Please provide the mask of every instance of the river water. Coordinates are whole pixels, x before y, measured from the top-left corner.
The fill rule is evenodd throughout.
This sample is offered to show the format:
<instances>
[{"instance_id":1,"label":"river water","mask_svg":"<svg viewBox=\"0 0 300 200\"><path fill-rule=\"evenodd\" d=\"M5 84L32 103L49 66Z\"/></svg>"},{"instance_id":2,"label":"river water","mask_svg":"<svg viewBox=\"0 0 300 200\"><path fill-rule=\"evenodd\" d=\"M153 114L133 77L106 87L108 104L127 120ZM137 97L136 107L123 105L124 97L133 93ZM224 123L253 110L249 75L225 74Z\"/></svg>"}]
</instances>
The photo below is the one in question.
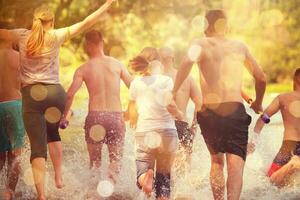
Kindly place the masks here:
<instances>
[{"instance_id":1,"label":"river water","mask_svg":"<svg viewBox=\"0 0 300 200\"><path fill-rule=\"evenodd\" d=\"M103 150L103 162L101 171L90 171L88 168L88 155L84 138L83 125L86 114L86 110L75 109L69 128L61 132L62 139L64 147L64 181L66 186L62 190L55 189L53 178L53 169L50 161L48 161L47 178L46 184L48 200L83 200L88 199L92 200L103 199L96 191L99 180L106 180L106 175L108 160L108 156L106 146ZM241 199L244 200L300 200L300 187L297 183L290 187L282 189L279 189L271 185L265 175L266 171L271 163L281 144L283 128L281 120L281 116L278 114L272 117L272 122L264 128L259 145L255 153L247 158L244 176L244 184ZM194 144L194 151L192 159L191 170L185 178L178 179L174 180L173 197L190 197L184 199L205 200L213 199L209 184L209 178L210 158L202 137L198 129ZM114 189L115 193L106 199L117 200L140 200L144 199L143 194L136 188L135 181L134 132L127 127L125 142L125 150L123 160L123 165L120 177L120 182ZM28 144L27 144L22 157L22 174L17 187L17 200L29 200L34 199L35 190L32 181L29 160L30 153ZM251 131L258 116L253 113L248 107L247 110L253 119L250 129ZM0 175L2 189L5 178L3 171ZM188 113L192 113L192 108L190 105Z\"/></svg>"}]
</instances>

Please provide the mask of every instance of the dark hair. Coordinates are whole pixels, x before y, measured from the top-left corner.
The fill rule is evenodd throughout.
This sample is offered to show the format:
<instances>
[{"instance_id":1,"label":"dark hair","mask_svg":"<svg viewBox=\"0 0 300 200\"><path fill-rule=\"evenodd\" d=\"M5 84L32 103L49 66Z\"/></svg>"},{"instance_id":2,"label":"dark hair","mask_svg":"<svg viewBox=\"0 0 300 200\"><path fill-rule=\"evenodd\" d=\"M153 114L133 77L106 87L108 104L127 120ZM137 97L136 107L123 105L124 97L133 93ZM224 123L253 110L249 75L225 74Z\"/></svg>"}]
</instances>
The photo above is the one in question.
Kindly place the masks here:
<instances>
[{"instance_id":1,"label":"dark hair","mask_svg":"<svg viewBox=\"0 0 300 200\"><path fill-rule=\"evenodd\" d=\"M130 68L135 72L138 73L143 72L148 68L149 64L149 63L145 57L141 56L138 56L136 57L131 60L130 61L129 66L130 64Z\"/></svg>"},{"instance_id":2,"label":"dark hair","mask_svg":"<svg viewBox=\"0 0 300 200\"><path fill-rule=\"evenodd\" d=\"M300 68L298 68L295 70L294 77L294 82L298 85L300 85Z\"/></svg>"},{"instance_id":3,"label":"dark hair","mask_svg":"<svg viewBox=\"0 0 300 200\"><path fill-rule=\"evenodd\" d=\"M101 32L100 32L96 30L92 30L88 32L85 35L85 37L86 41L87 41L94 44L98 44L102 42L103 42L103 38Z\"/></svg>"},{"instance_id":4,"label":"dark hair","mask_svg":"<svg viewBox=\"0 0 300 200\"><path fill-rule=\"evenodd\" d=\"M206 32L212 33L216 33L218 31L215 29L215 25L217 21L221 19L226 20L227 20L227 17L224 11L220 9L215 9L217 10L211 10L207 11L205 17L208 23L208 28L207 26Z\"/></svg>"}]
</instances>

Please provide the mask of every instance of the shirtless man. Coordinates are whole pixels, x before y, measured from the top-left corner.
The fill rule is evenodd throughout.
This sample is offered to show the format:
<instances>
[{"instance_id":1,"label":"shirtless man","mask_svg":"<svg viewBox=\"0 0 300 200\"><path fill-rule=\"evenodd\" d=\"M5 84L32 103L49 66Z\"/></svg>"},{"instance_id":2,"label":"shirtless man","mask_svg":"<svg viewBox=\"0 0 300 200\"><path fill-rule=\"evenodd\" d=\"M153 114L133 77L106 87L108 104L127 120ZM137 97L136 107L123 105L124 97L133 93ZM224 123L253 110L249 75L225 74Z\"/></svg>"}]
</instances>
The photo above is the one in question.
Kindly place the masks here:
<instances>
[{"instance_id":1,"label":"shirtless man","mask_svg":"<svg viewBox=\"0 0 300 200\"><path fill-rule=\"evenodd\" d=\"M202 102L202 95L200 90L197 86L193 78L189 76L183 83L178 92L175 98L176 105L181 112L186 116L186 111L188 103L190 99L194 102L195 106L195 111L200 110ZM190 166L192 150L193 142L197 120L196 115L196 111L193 120L191 128L187 122L183 121L176 120L175 123L177 129L180 145L184 152L185 156L185 162ZM164 67L163 74L171 77L174 81L176 77L177 71L174 67L175 67L175 59L174 52L169 48L160 48L160 55L161 61Z\"/></svg>"},{"instance_id":2,"label":"shirtless man","mask_svg":"<svg viewBox=\"0 0 300 200\"><path fill-rule=\"evenodd\" d=\"M197 116L201 131L211 155L211 163L210 182L214 198L220 200L224 199L225 182L223 172L225 155L228 170L227 187L227 198L230 200L235 200L239 199L242 188L244 163L246 158L248 138L248 127L251 121L251 117L246 113L241 95L241 93L244 65L255 79L256 99L252 104L252 109L257 113L262 110L262 103L266 85L266 79L265 75L250 53L247 47L243 43L225 38L227 30L227 18L225 14L222 10L211 10L206 13L206 18L208 22L208 27L205 31L206 37L194 42L191 46L178 71L173 91L174 96L188 75L194 62L197 62L199 68L201 89L203 94L203 105Z\"/></svg>"},{"instance_id":3,"label":"shirtless man","mask_svg":"<svg viewBox=\"0 0 300 200\"><path fill-rule=\"evenodd\" d=\"M20 163L21 149L24 144L24 135L25 133L22 116L22 104L20 91L19 68L20 70L19 59L19 53L13 50L10 42L0 40L0 112L0 170L2 170L5 164L6 160L8 164L7 179L6 187L4 193L0 195L0 199L11 200L13 196L18 180L20 172Z\"/></svg>"},{"instance_id":4,"label":"shirtless man","mask_svg":"<svg viewBox=\"0 0 300 200\"><path fill-rule=\"evenodd\" d=\"M101 152L104 142L108 146L110 162L109 171L109 177L113 183L116 183L118 173L119 175L121 164L121 159L123 154L123 150L125 129L125 125L123 120L121 103L120 98L120 79L123 80L127 87L131 84L132 78L123 64L114 58L105 55L103 50L104 42L101 33L93 30L89 32L85 35L85 50L91 59L85 63L76 70L73 81L67 93L67 101L64 116L66 116L70 109L73 101L74 96L81 86L83 82L86 84L89 95L89 112L85 122L85 137L90 159L90 168L94 167L99 168L101 163ZM66 122L66 117L62 117L61 123Z\"/></svg>"},{"instance_id":5,"label":"shirtless man","mask_svg":"<svg viewBox=\"0 0 300 200\"><path fill-rule=\"evenodd\" d=\"M300 68L298 68L294 75L294 91L289 93L281 94L275 98L265 111L265 113L271 117L271 116L280 111L283 119L284 128L284 132L283 143L270 168L267 175L269 176L272 183L280 187L285 185L285 180L292 174L296 171L300 171L300 109ZM254 135L250 141L248 147L249 153L253 153L259 134L260 136L261 131L264 126L264 122L259 118L254 129Z\"/></svg>"}]
</instances>

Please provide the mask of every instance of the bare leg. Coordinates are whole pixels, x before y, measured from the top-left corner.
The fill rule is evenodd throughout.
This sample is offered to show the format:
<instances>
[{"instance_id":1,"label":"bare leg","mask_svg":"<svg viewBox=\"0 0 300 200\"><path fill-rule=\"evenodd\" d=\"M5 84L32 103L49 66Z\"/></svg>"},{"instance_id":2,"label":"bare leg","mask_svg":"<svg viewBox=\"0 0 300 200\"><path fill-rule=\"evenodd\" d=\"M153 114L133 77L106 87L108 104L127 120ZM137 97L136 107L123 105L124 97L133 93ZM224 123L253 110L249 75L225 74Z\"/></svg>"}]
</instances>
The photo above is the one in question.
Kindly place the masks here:
<instances>
[{"instance_id":1,"label":"bare leg","mask_svg":"<svg viewBox=\"0 0 300 200\"><path fill-rule=\"evenodd\" d=\"M21 149L16 149L16 150L8 152L8 165L7 182L8 180L6 187L5 195L8 200L12 198L14 192L17 184L18 182L21 166L20 168L20 161Z\"/></svg>"},{"instance_id":2,"label":"bare leg","mask_svg":"<svg viewBox=\"0 0 300 200\"><path fill-rule=\"evenodd\" d=\"M123 156L123 143L118 144L118 143L116 144L108 144L109 156L110 161L109 168L109 177L113 182L115 184L117 183L119 172L120 174L121 168L121 160Z\"/></svg>"},{"instance_id":3,"label":"bare leg","mask_svg":"<svg viewBox=\"0 0 300 200\"><path fill-rule=\"evenodd\" d=\"M226 154L227 164L228 173L227 184L227 194L228 200L239 200L242 188L243 182L243 175L244 165L245 163L243 159L239 156L232 154Z\"/></svg>"},{"instance_id":4,"label":"bare leg","mask_svg":"<svg viewBox=\"0 0 300 200\"><path fill-rule=\"evenodd\" d=\"M62 159L63 155L62 150L62 146L61 141L56 141L58 142L52 142L48 143L48 145L50 157L52 161L53 166L55 174L55 183L57 188L60 188L64 187L63 181L62 178Z\"/></svg>"},{"instance_id":5,"label":"bare leg","mask_svg":"<svg viewBox=\"0 0 300 200\"><path fill-rule=\"evenodd\" d=\"M46 165L45 158L40 157L32 160L32 168L33 176L36 188L38 195L38 199L41 200L46 200L45 193L45 177Z\"/></svg>"},{"instance_id":6,"label":"bare leg","mask_svg":"<svg viewBox=\"0 0 300 200\"><path fill-rule=\"evenodd\" d=\"M224 200L225 181L223 172L224 164L224 154L222 153L218 153L220 154L211 155L211 165L210 178L210 182L213 193L214 199L217 200Z\"/></svg>"},{"instance_id":7,"label":"bare leg","mask_svg":"<svg viewBox=\"0 0 300 200\"><path fill-rule=\"evenodd\" d=\"M94 168L92 167L99 168L101 167L101 152L103 144L104 143L98 144L87 143L87 147L89 155L90 161L90 169Z\"/></svg>"},{"instance_id":8,"label":"bare leg","mask_svg":"<svg viewBox=\"0 0 300 200\"><path fill-rule=\"evenodd\" d=\"M293 156L291 160L285 165L277 171L273 173L271 177L270 176L270 181L275 185L279 187L285 186L284 185L285 178L295 172L295 170L298 171L300 170L300 160L299 156Z\"/></svg>"},{"instance_id":9,"label":"bare leg","mask_svg":"<svg viewBox=\"0 0 300 200\"><path fill-rule=\"evenodd\" d=\"M153 188L153 184L154 178L153 180L154 172L152 169L149 169L146 173L142 174L138 179L138 181L141 186L144 193L149 196L151 195Z\"/></svg>"}]
</instances>

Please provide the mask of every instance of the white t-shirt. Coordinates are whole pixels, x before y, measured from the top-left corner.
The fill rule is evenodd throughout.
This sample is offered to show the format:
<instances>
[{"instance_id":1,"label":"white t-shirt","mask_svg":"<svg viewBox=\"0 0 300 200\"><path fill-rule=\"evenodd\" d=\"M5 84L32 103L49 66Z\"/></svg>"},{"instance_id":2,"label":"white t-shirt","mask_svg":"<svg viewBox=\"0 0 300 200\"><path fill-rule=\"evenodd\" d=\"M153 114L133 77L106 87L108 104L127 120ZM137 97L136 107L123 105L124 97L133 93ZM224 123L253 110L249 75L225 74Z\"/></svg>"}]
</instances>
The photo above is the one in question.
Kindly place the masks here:
<instances>
[{"instance_id":1,"label":"white t-shirt","mask_svg":"<svg viewBox=\"0 0 300 200\"><path fill-rule=\"evenodd\" d=\"M172 98L171 93L173 86L173 81L170 77L162 75L150 75L152 76L147 76L135 78L132 82L130 86L129 92L129 96L130 100L135 101L137 106L138 113L139 115L137 125L136 132L144 132L162 129L176 129L175 125L174 118L168 111L166 107L169 103L170 98Z\"/></svg>"},{"instance_id":2,"label":"white t-shirt","mask_svg":"<svg viewBox=\"0 0 300 200\"><path fill-rule=\"evenodd\" d=\"M21 76L21 82L24 84L47 83L48 84L59 84L59 51L60 47L64 42L68 34L68 28L63 28L49 31L49 35L54 38L47 43L42 49L40 55L36 55L29 58L26 54L27 50L27 43L31 30L23 29L15 29L11 31L19 47L20 54Z\"/></svg>"}]
</instances>

